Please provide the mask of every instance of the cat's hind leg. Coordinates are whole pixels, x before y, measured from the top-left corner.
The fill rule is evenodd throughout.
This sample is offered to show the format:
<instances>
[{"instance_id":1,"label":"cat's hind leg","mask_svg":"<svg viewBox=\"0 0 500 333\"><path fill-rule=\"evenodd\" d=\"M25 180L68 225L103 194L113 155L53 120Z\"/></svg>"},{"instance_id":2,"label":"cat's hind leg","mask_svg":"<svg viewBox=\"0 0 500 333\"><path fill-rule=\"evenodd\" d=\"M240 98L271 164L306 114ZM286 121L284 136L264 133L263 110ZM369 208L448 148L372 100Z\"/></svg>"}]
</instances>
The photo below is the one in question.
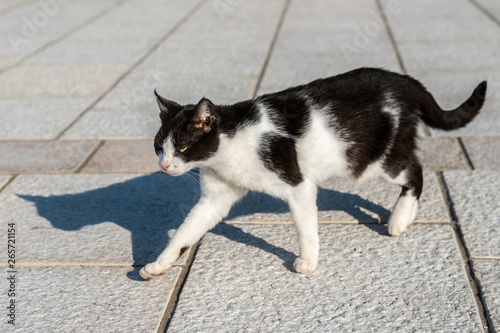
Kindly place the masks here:
<instances>
[{"instance_id":1,"label":"cat's hind leg","mask_svg":"<svg viewBox=\"0 0 500 333\"><path fill-rule=\"evenodd\" d=\"M316 203L317 189L316 185L306 180L293 188L291 196L287 199L291 211L298 235L300 252L299 257L295 261L293 266L296 272L301 273L310 273L316 270L318 262L319 252L318 222L317 219L317 208Z\"/></svg>"},{"instance_id":2,"label":"cat's hind leg","mask_svg":"<svg viewBox=\"0 0 500 333\"><path fill-rule=\"evenodd\" d=\"M390 182L397 183L403 187L400 195L388 220L388 231L391 236L397 236L404 232L409 225L414 221L417 212L419 199L422 191L423 183L422 169L418 163L414 163L400 174L401 175Z\"/></svg>"}]
</instances>

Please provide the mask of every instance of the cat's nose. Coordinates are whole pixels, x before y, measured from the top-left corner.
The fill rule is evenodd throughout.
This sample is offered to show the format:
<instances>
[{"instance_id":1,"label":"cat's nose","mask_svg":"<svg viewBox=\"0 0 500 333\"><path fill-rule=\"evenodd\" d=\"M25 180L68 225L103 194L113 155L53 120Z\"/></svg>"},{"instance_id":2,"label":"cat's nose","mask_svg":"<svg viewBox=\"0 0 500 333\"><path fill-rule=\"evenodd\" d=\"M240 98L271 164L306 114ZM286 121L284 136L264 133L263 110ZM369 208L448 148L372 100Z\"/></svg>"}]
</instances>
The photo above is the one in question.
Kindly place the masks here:
<instances>
[{"instance_id":1,"label":"cat's nose","mask_svg":"<svg viewBox=\"0 0 500 333\"><path fill-rule=\"evenodd\" d=\"M166 171L167 171L167 170L170 165L165 161L163 161L160 163L163 170Z\"/></svg>"}]
</instances>

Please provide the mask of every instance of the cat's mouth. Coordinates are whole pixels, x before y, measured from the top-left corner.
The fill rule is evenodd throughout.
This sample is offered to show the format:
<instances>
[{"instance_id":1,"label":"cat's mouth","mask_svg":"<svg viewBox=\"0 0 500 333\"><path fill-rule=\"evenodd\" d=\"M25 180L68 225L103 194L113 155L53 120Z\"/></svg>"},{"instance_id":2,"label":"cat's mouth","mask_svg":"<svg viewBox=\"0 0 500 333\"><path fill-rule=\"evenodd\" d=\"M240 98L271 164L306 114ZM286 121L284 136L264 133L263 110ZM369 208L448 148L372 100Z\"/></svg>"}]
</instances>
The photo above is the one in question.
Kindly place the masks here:
<instances>
[{"instance_id":1,"label":"cat's mouth","mask_svg":"<svg viewBox=\"0 0 500 333\"><path fill-rule=\"evenodd\" d=\"M186 173L186 171L182 170L169 169L167 170L163 170L163 172L171 176L175 176L174 177L182 175Z\"/></svg>"}]
</instances>

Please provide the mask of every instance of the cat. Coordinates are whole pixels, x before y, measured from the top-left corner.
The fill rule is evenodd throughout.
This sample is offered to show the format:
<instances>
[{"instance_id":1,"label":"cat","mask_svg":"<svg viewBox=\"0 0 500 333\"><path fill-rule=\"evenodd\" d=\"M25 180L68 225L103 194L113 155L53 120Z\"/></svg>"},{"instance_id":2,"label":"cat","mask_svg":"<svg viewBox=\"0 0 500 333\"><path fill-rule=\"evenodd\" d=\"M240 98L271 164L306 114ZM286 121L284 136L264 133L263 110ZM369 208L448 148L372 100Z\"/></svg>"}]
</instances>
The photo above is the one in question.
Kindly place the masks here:
<instances>
[{"instance_id":1,"label":"cat","mask_svg":"<svg viewBox=\"0 0 500 333\"><path fill-rule=\"evenodd\" d=\"M154 146L162 170L172 176L180 175L199 167L202 196L156 261L141 268L140 275L148 279L164 273L186 249L194 244L227 215L232 205L250 191L260 191L285 200L289 205L298 235L300 253L293 266L297 273L309 273L315 271L318 265L319 247L316 198L318 184L331 177L342 177L357 180L379 177L403 188L388 221L388 233L394 237L400 234L414 221L423 184L422 169L416 155L419 120L431 127L444 130L453 130L464 126L476 116L484 103L487 85L486 80L479 84L469 98L455 110L444 112L423 85L411 77L375 68L360 68L346 73L312 82L230 105L216 105L204 97L195 105L182 105L164 98L154 91L160 111L161 126L154 140Z\"/></svg>"}]
</instances>

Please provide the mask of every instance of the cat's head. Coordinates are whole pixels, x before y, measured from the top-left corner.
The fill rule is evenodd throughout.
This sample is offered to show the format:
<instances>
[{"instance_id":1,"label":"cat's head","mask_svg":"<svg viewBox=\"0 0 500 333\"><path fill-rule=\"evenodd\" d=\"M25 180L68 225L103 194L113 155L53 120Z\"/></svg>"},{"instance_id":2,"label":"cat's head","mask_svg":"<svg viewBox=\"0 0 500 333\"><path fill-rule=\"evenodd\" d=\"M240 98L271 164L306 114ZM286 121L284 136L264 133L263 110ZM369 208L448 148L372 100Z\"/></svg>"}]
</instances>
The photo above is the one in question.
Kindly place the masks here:
<instances>
[{"instance_id":1,"label":"cat's head","mask_svg":"<svg viewBox=\"0 0 500 333\"><path fill-rule=\"evenodd\" d=\"M181 175L195 167L201 166L204 162L214 155L217 150L219 143L218 117L215 106L210 100L203 98L199 101L197 105L181 105L173 101L168 100L161 96L155 91L155 93L160 110L161 126L155 137L154 144L155 151L159 158L160 168L169 174L175 176Z\"/></svg>"}]
</instances>

